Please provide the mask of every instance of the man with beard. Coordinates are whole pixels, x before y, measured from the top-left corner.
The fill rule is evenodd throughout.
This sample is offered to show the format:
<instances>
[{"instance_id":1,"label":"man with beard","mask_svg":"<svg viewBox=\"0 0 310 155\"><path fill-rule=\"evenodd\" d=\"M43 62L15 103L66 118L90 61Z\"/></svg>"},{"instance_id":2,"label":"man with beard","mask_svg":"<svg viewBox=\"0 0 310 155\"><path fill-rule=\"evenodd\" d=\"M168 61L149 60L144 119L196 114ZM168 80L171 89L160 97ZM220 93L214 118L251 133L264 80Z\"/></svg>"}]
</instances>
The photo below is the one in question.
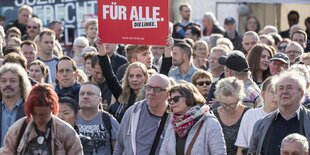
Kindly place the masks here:
<instances>
[{"instance_id":1,"label":"man with beard","mask_svg":"<svg viewBox=\"0 0 310 155\"><path fill-rule=\"evenodd\" d=\"M172 36L173 38L182 39L184 38L186 33L186 29L190 26L194 24L195 23L190 22L191 13L191 9L190 5L186 4L181 4L179 8L180 13L181 17L181 21L178 22L173 25L173 31Z\"/></svg>"},{"instance_id":2,"label":"man with beard","mask_svg":"<svg viewBox=\"0 0 310 155\"><path fill-rule=\"evenodd\" d=\"M198 68L195 67L191 61L191 57L193 52L192 48L186 43L179 43L175 45L174 45L172 53L172 62L174 66L177 66L175 68L169 71L168 76L175 79L176 81L183 80L184 80L191 83L192 82L192 78L198 69Z\"/></svg>"},{"instance_id":3,"label":"man with beard","mask_svg":"<svg viewBox=\"0 0 310 155\"><path fill-rule=\"evenodd\" d=\"M30 82L28 78L27 73L24 68L20 67L22 66L18 64L9 63L4 64L0 69L0 98L1 96L0 105L0 122L1 128L0 126L1 148L3 145L3 140L5 136L6 133L11 125L17 120L25 116L24 109L24 102L30 92L31 86Z\"/></svg>"}]
</instances>

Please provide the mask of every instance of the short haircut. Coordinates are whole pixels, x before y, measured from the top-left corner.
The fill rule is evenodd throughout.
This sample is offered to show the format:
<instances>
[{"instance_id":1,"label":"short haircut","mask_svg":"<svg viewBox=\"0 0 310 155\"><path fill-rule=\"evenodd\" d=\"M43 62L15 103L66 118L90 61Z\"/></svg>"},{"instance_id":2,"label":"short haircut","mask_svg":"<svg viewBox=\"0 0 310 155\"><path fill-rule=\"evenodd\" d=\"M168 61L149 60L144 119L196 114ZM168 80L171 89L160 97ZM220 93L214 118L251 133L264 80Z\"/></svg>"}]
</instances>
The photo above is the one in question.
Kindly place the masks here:
<instances>
[{"instance_id":1,"label":"short haircut","mask_svg":"<svg viewBox=\"0 0 310 155\"><path fill-rule=\"evenodd\" d=\"M136 45L128 44L130 45L126 45L125 49L125 53L128 61L131 63L131 59L134 58L136 58L138 52L139 53L143 51L146 51L151 49L151 46L149 45Z\"/></svg>"},{"instance_id":2,"label":"short haircut","mask_svg":"<svg viewBox=\"0 0 310 155\"><path fill-rule=\"evenodd\" d=\"M29 40L26 40L22 42L20 47L22 47L24 45L28 45L32 46L35 50L36 51L37 51L37 47L35 43L33 41Z\"/></svg>"},{"instance_id":3,"label":"short haircut","mask_svg":"<svg viewBox=\"0 0 310 155\"><path fill-rule=\"evenodd\" d=\"M298 12L294 10L293 10L289 12L287 16L288 19L290 17L288 16L295 15L293 14L297 15L298 19L300 17Z\"/></svg>"},{"instance_id":4,"label":"short haircut","mask_svg":"<svg viewBox=\"0 0 310 155\"><path fill-rule=\"evenodd\" d=\"M27 5L23 5L18 9L18 13L20 13L24 10L26 10L30 12L31 15L33 13L33 11L32 7L31 7Z\"/></svg>"},{"instance_id":5,"label":"short haircut","mask_svg":"<svg viewBox=\"0 0 310 155\"><path fill-rule=\"evenodd\" d=\"M81 43L84 44L86 45L84 46L89 46L89 42L88 39L82 36L75 38L74 43L73 41L73 46L77 46L76 45Z\"/></svg>"},{"instance_id":6,"label":"short haircut","mask_svg":"<svg viewBox=\"0 0 310 155\"><path fill-rule=\"evenodd\" d=\"M291 40L293 40L293 39L294 34L298 33L296 34L302 34L304 37L305 42L307 42L307 37L308 39L307 33L303 30L298 30L294 32L293 32L291 36Z\"/></svg>"},{"instance_id":7,"label":"short haircut","mask_svg":"<svg viewBox=\"0 0 310 155\"><path fill-rule=\"evenodd\" d=\"M28 22L31 20L38 24L38 29L41 30L42 30L43 26L42 20L40 18L36 17L33 17L29 19Z\"/></svg>"},{"instance_id":8,"label":"short haircut","mask_svg":"<svg viewBox=\"0 0 310 155\"><path fill-rule=\"evenodd\" d=\"M98 20L96 19L90 19L88 20L87 20L84 27L85 27L85 31L86 30L88 29L90 25L96 25L94 24L98 25Z\"/></svg>"},{"instance_id":9,"label":"short haircut","mask_svg":"<svg viewBox=\"0 0 310 155\"><path fill-rule=\"evenodd\" d=\"M55 115L57 115L59 111L58 99L58 95L57 94L54 90L51 84L39 83L34 86L30 92L30 93L25 103L24 107L26 116L27 116L27 120L29 121L32 116L34 107L49 107L52 109L52 113Z\"/></svg>"},{"instance_id":10,"label":"short haircut","mask_svg":"<svg viewBox=\"0 0 310 155\"><path fill-rule=\"evenodd\" d=\"M200 26L196 25L192 25L188 27L187 30L190 29L192 34L192 35L197 36L198 39L202 38L201 37L201 30Z\"/></svg>"},{"instance_id":11,"label":"short haircut","mask_svg":"<svg viewBox=\"0 0 310 155\"><path fill-rule=\"evenodd\" d=\"M243 37L243 38L246 37L255 37L258 41L259 39L259 37L257 33L253 31L247 31L247 33L246 31Z\"/></svg>"},{"instance_id":12,"label":"short haircut","mask_svg":"<svg viewBox=\"0 0 310 155\"><path fill-rule=\"evenodd\" d=\"M16 27L13 27L9 28L6 32L6 39L8 37L10 33L15 33L19 35L21 38L21 31Z\"/></svg>"},{"instance_id":13,"label":"short haircut","mask_svg":"<svg viewBox=\"0 0 310 155\"><path fill-rule=\"evenodd\" d=\"M20 64L25 70L27 65L27 60L24 55L13 52L11 53L10 53L4 56L3 63L3 64L8 63L15 63Z\"/></svg>"},{"instance_id":14,"label":"short haircut","mask_svg":"<svg viewBox=\"0 0 310 155\"><path fill-rule=\"evenodd\" d=\"M294 142L298 144L302 150L304 152L308 152L309 146L309 145L308 141L306 137L300 134L296 133L293 133L288 135L282 140L281 144L281 148L283 147L284 143L292 143Z\"/></svg>"},{"instance_id":15,"label":"short haircut","mask_svg":"<svg viewBox=\"0 0 310 155\"><path fill-rule=\"evenodd\" d=\"M39 40L41 43L43 35L48 35L53 37L55 41L56 37L54 31L51 30L47 28L43 30L39 33Z\"/></svg>"},{"instance_id":16,"label":"short haircut","mask_svg":"<svg viewBox=\"0 0 310 155\"><path fill-rule=\"evenodd\" d=\"M87 59L92 59L92 57L96 54L98 53L94 52L88 52L90 53L86 53L84 56L84 61L89 60Z\"/></svg>"},{"instance_id":17,"label":"short haircut","mask_svg":"<svg viewBox=\"0 0 310 155\"><path fill-rule=\"evenodd\" d=\"M96 87L99 91L99 95L101 96L101 90L99 85L93 82L89 81L86 82L82 84L81 83L81 87L85 85L92 85ZM80 88L80 90L81 90L81 89Z\"/></svg>"},{"instance_id":18,"label":"short haircut","mask_svg":"<svg viewBox=\"0 0 310 155\"><path fill-rule=\"evenodd\" d=\"M48 28L52 29L53 28L55 24L61 24L63 23L59 20L53 20L48 24Z\"/></svg>"},{"instance_id":19,"label":"short haircut","mask_svg":"<svg viewBox=\"0 0 310 155\"><path fill-rule=\"evenodd\" d=\"M69 60L71 62L73 70L76 71L77 69L77 65L75 61L71 58L67 56L62 56L64 57L61 57L58 61L56 65L56 73L58 70L58 64L63 60Z\"/></svg>"},{"instance_id":20,"label":"short haircut","mask_svg":"<svg viewBox=\"0 0 310 155\"><path fill-rule=\"evenodd\" d=\"M286 49L290 46L294 46L297 47L299 52L301 52L302 55L304 53L304 49L298 42L294 41L293 41L288 44ZM285 50L285 51L286 51L287 50Z\"/></svg>"},{"instance_id":21,"label":"short haircut","mask_svg":"<svg viewBox=\"0 0 310 155\"><path fill-rule=\"evenodd\" d=\"M174 47L179 47L181 52L187 55L188 58L190 59L192 55L193 51L191 47L191 46L186 43L177 43L179 44L175 44Z\"/></svg>"},{"instance_id":22,"label":"short haircut","mask_svg":"<svg viewBox=\"0 0 310 155\"><path fill-rule=\"evenodd\" d=\"M3 56L5 56L10 53L15 53L20 54L21 53L20 48L14 47L6 47L3 52Z\"/></svg>"},{"instance_id":23,"label":"short haircut","mask_svg":"<svg viewBox=\"0 0 310 155\"><path fill-rule=\"evenodd\" d=\"M182 11L184 7L189 7L187 8L191 9L191 6L189 4L185 3L183 5L182 3L179 7L179 11L181 12Z\"/></svg>"},{"instance_id":24,"label":"short haircut","mask_svg":"<svg viewBox=\"0 0 310 155\"><path fill-rule=\"evenodd\" d=\"M202 78L206 78L210 79L211 82L213 78L213 77L211 73L207 71L203 70L198 70L194 75L192 79L192 82L195 86L197 81L197 80Z\"/></svg>"},{"instance_id":25,"label":"short haircut","mask_svg":"<svg viewBox=\"0 0 310 155\"><path fill-rule=\"evenodd\" d=\"M47 76L48 72L48 66L47 66L40 60L35 60L28 66L37 65L40 67L40 68L42 72L44 78Z\"/></svg>"}]
</instances>

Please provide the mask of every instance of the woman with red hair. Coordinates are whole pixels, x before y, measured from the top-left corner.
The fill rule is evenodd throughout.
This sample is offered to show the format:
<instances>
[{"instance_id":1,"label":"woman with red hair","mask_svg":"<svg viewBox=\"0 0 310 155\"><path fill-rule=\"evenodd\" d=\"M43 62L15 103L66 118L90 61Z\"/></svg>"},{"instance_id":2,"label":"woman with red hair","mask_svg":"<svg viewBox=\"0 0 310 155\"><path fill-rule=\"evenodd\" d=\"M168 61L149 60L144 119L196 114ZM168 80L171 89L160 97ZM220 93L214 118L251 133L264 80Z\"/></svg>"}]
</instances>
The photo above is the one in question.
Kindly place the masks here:
<instances>
[{"instance_id":1,"label":"woman with red hair","mask_svg":"<svg viewBox=\"0 0 310 155\"><path fill-rule=\"evenodd\" d=\"M57 115L59 110L58 99L57 93L53 89L51 85L47 84L38 84L33 87L25 103L25 112L26 116L15 123L11 127L7 133L5 137L4 143L4 147L0 150L0 154L21 154L25 155L38 154L49 154L53 155L64 154L83 154L82 147L80 140L74 129L69 125L61 120L54 115Z\"/></svg>"}]
</instances>

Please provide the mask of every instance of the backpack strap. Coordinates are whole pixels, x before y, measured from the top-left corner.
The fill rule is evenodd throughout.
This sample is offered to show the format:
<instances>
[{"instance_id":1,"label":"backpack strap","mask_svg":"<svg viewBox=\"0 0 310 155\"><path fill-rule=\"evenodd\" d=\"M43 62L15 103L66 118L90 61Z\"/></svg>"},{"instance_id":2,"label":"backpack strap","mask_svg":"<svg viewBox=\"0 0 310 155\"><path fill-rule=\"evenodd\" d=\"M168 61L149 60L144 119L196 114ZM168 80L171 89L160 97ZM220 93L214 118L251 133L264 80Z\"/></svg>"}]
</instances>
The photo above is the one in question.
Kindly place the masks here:
<instances>
[{"instance_id":1,"label":"backpack strap","mask_svg":"<svg viewBox=\"0 0 310 155\"><path fill-rule=\"evenodd\" d=\"M102 110L102 119L104 124L110 135L109 142L110 140L111 153L113 153L112 138L112 133L111 129L112 131L112 126L110 118L110 114L109 114L106 112Z\"/></svg>"},{"instance_id":2,"label":"backpack strap","mask_svg":"<svg viewBox=\"0 0 310 155\"><path fill-rule=\"evenodd\" d=\"M19 145L23 135L28 124L26 119L25 119L22 125L19 133L17 139L17 143L16 148L17 146L16 151Z\"/></svg>"}]
</instances>

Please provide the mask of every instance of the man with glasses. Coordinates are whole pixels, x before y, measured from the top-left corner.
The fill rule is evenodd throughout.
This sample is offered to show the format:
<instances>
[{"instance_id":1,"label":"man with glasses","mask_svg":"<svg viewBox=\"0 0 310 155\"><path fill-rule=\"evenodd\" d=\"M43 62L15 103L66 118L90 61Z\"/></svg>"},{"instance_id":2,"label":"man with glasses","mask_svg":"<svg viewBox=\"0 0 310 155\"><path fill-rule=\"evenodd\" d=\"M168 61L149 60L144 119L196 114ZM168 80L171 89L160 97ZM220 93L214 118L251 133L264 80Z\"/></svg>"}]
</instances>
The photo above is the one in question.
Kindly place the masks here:
<instances>
[{"instance_id":1,"label":"man with glasses","mask_svg":"<svg viewBox=\"0 0 310 155\"><path fill-rule=\"evenodd\" d=\"M304 53L304 49L303 48L298 42L292 41L293 42L289 43L284 52L289 58L290 64L293 65L296 61L296 59Z\"/></svg>"},{"instance_id":2,"label":"man with glasses","mask_svg":"<svg viewBox=\"0 0 310 155\"><path fill-rule=\"evenodd\" d=\"M91 82L85 82L81 87L79 93L79 102L80 110L78 111L77 120L76 124L77 124L79 131L81 135L89 136L93 144L93 148L83 148L86 149L93 149L93 155L112 155L113 149L115 146L116 137L119 129L119 124L115 118L111 115L99 109L99 105L100 105L102 101L101 96L101 92L99 86ZM124 134L128 133L126 131Z\"/></svg>"},{"instance_id":3,"label":"man with glasses","mask_svg":"<svg viewBox=\"0 0 310 155\"><path fill-rule=\"evenodd\" d=\"M65 96L69 96L73 98L78 102L79 91L80 89L80 84L75 80L74 76L77 69L76 63L69 57L65 56L61 58L60 58L57 64L56 65L56 76L58 83L55 88L55 90L57 93L59 97Z\"/></svg>"},{"instance_id":4,"label":"man with glasses","mask_svg":"<svg viewBox=\"0 0 310 155\"><path fill-rule=\"evenodd\" d=\"M171 86L169 78L164 75L160 74L154 74L148 81L145 87L146 99L136 103L128 109L124 115L118 134L114 154L116 155L120 155L125 153L129 155L140 154L154 154L158 155L161 144L162 141L160 137L164 137L164 131L166 126L169 121L167 121L167 112L166 112L168 104L167 100L169 97L168 90Z\"/></svg>"},{"instance_id":5,"label":"man with glasses","mask_svg":"<svg viewBox=\"0 0 310 155\"><path fill-rule=\"evenodd\" d=\"M26 30L27 34L26 34L22 36L22 40L29 40L33 41L37 35L41 32L42 28L42 22L39 18L35 17L33 17L29 19L27 23Z\"/></svg>"}]
</instances>

